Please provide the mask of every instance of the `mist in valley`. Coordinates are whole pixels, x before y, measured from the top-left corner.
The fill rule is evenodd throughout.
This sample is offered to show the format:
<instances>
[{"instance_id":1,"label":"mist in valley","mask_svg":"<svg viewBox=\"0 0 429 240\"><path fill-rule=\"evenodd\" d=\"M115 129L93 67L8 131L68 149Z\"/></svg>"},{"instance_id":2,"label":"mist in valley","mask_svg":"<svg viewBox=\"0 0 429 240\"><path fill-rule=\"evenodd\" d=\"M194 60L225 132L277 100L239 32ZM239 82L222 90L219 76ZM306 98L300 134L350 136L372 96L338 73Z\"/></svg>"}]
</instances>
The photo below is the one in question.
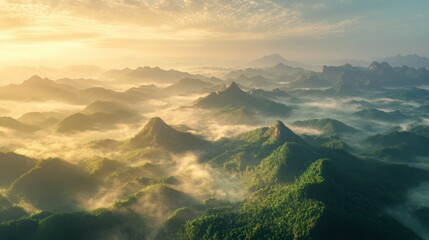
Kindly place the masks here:
<instances>
[{"instance_id":1,"label":"mist in valley","mask_svg":"<svg viewBox=\"0 0 429 240\"><path fill-rule=\"evenodd\" d=\"M425 40L428 36L426 3L334 1L292 3L288 1L98 1L41 1L0 1L0 190L0 239L15 240L94 240L235 239L424 239L429 239L429 60Z\"/></svg>"}]
</instances>

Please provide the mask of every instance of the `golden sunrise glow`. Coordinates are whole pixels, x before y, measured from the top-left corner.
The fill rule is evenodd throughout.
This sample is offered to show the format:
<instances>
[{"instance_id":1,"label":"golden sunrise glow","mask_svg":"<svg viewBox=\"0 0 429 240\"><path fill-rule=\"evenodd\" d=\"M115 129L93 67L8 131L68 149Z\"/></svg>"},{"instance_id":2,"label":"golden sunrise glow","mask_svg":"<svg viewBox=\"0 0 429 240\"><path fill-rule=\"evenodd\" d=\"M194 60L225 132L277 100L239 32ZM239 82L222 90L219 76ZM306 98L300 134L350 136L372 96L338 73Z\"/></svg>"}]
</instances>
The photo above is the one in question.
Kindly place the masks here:
<instances>
[{"instance_id":1,"label":"golden sunrise glow","mask_svg":"<svg viewBox=\"0 0 429 240\"><path fill-rule=\"evenodd\" d=\"M180 62L178 58L189 59L181 62L188 64L193 63L199 59L206 59L206 64L226 58L231 59L242 59L262 53L260 43L265 41L302 36L315 37L334 32L340 32L353 23L352 18L331 23L304 23L296 9L289 9L274 2L242 1L223 2L219 1L208 2L188 1L173 3L174 1L123 1L114 0L92 1L50 1L46 0L32 1L10 1L1 0L0 5L0 38L2 42L0 47L1 63L8 65L27 64L34 65L43 64L47 65L88 64L96 62L99 64L118 65L118 60L125 65L138 65L144 63L167 65ZM237 54L237 50L253 47L254 51L247 51ZM298 51L291 49L289 54L293 57L299 57Z\"/></svg>"},{"instance_id":2,"label":"golden sunrise glow","mask_svg":"<svg viewBox=\"0 0 429 240\"><path fill-rule=\"evenodd\" d=\"M380 21L371 13L371 8L382 7L375 4L365 4L347 0L332 0L328 3L313 1L304 2L271 0L257 1L236 0L232 1L220 0L213 1L185 0L170 1L164 0L87 0L83 1L65 0L0 0L0 63L4 66L33 65L63 66L77 64L94 64L110 67L138 66L147 64L174 67L200 65L239 65L251 58L275 52L281 53L290 59L320 64L330 60L350 58L369 59L382 55L390 55L398 53L408 53L418 47L420 43L414 43L415 47L397 44L389 40L392 32L403 32L403 38L411 39L416 32L408 33L411 25L417 28L423 27L424 15L418 14L417 10L393 4L384 16L385 21ZM399 11L413 11L413 16L406 19L397 19L398 15L393 14ZM386 44L380 44L384 39Z\"/></svg>"},{"instance_id":3,"label":"golden sunrise glow","mask_svg":"<svg viewBox=\"0 0 429 240\"><path fill-rule=\"evenodd\" d=\"M429 240L429 57L428 0L54 0L0 0L0 240L134 240L267 239L306 240L310 239Z\"/></svg>"}]
</instances>

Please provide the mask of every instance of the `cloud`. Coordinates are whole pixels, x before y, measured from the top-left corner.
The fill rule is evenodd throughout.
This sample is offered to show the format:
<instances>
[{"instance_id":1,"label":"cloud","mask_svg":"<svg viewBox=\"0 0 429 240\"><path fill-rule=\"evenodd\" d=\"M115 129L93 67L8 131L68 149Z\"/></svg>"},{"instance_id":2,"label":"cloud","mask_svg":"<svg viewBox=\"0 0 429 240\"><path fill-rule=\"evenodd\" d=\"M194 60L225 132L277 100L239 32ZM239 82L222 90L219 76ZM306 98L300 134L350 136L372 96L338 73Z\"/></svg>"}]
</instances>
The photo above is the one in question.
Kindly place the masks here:
<instances>
[{"instance_id":1,"label":"cloud","mask_svg":"<svg viewBox=\"0 0 429 240\"><path fill-rule=\"evenodd\" d=\"M198 163L198 157L191 153L186 154L173 157L173 161L176 163L174 175L182 180L178 187L181 191L191 195L196 198L202 200L213 198L231 201L232 202L242 201L247 194L247 190L244 185L239 180L238 176L234 175L229 172L214 168L207 164Z\"/></svg>"},{"instance_id":2,"label":"cloud","mask_svg":"<svg viewBox=\"0 0 429 240\"><path fill-rule=\"evenodd\" d=\"M37 42L50 42L69 41L87 39L93 39L93 38L101 36L100 34L88 32L77 32L55 33L51 33L31 32L26 32L22 33L18 33L15 35L15 39L21 42L28 42L32 43Z\"/></svg>"},{"instance_id":3,"label":"cloud","mask_svg":"<svg viewBox=\"0 0 429 240\"><path fill-rule=\"evenodd\" d=\"M9 5L5 5L4 3L0 3L0 31L10 30L27 26L31 21L31 19L29 16L23 15L19 8L10 7Z\"/></svg>"},{"instance_id":4,"label":"cloud","mask_svg":"<svg viewBox=\"0 0 429 240\"><path fill-rule=\"evenodd\" d=\"M8 57L2 64L29 62L33 64L47 64L58 63L57 58L62 58L62 64L76 64L84 58L87 65L99 61L104 63L119 62L108 59L118 58L124 59L130 62L122 66L133 64L157 64L169 62L175 65L194 63L225 65L225 58L243 62L261 55L273 52L278 52L293 60L308 61L319 64L327 59L356 58L377 58L381 55L416 52L423 55L428 53L425 47L429 33L426 26L427 15L424 11L429 5L428 1L414 0L413 3L396 0L326 0L322 1L310 0L214 0L210 1L194 0L60 0L5 0L0 3L0 39L5 43L0 48L0 54ZM205 52L203 57L195 52ZM410 41L414 44L402 44ZM34 51L29 55L28 50Z\"/></svg>"},{"instance_id":5,"label":"cloud","mask_svg":"<svg viewBox=\"0 0 429 240\"><path fill-rule=\"evenodd\" d=\"M308 23L301 17L303 8L292 4L286 4L270 0L260 1L251 1L237 0L233 1L219 0L214 1L184 0L169 1L159 0L109 0L91 1L87 0L81 1L65 0L61 1L38 0L34 1L8 1L14 7L30 6L38 11L53 16L57 14L67 14L74 18L79 18L95 20L103 24L131 24L146 27L156 27L158 32L186 32L191 36L196 36L195 32L209 32L214 38L230 36L248 38L248 37L259 38L271 36L298 34L323 34L344 29L344 25L350 22L349 18L334 22L324 22L324 21Z\"/></svg>"}]
</instances>

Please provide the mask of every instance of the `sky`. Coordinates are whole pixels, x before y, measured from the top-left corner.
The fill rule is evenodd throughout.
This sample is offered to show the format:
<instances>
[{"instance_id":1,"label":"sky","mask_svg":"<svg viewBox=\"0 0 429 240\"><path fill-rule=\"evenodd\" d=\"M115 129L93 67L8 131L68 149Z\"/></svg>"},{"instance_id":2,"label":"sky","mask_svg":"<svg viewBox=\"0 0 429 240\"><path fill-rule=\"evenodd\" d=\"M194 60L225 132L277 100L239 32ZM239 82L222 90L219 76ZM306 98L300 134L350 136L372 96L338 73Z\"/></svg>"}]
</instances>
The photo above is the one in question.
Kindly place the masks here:
<instances>
[{"instance_id":1,"label":"sky","mask_svg":"<svg viewBox=\"0 0 429 240\"><path fill-rule=\"evenodd\" d=\"M222 0L79 0L0 0L0 64L4 66L19 65L40 65L57 67L68 65L93 64L105 67L118 67L147 65L172 66L178 65L211 66L229 66L239 64L272 53L279 53L287 59L316 64L341 59L357 59L372 60L399 54L417 54L429 57L429 49L426 44L429 40L429 0L270 0L251 1L235 0L230 1Z\"/></svg>"}]
</instances>

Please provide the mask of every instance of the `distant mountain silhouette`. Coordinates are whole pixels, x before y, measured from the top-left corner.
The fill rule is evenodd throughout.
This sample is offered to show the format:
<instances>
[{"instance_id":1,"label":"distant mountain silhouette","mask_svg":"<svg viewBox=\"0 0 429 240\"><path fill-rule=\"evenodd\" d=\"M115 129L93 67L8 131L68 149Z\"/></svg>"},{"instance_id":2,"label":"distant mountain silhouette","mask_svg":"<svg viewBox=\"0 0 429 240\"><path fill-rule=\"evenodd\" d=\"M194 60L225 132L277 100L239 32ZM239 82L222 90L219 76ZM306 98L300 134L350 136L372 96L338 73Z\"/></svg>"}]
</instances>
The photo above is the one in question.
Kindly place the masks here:
<instances>
[{"instance_id":1,"label":"distant mountain silhouette","mask_svg":"<svg viewBox=\"0 0 429 240\"><path fill-rule=\"evenodd\" d=\"M270 67L279 64L283 64L291 66L314 70L318 67L316 66L315 66L298 62L292 61L287 60L277 53L272 53L274 54L267 55L249 62L248 65L254 67Z\"/></svg>"},{"instance_id":2,"label":"distant mountain silhouette","mask_svg":"<svg viewBox=\"0 0 429 240\"><path fill-rule=\"evenodd\" d=\"M132 113L133 113L137 114L134 109L130 106L118 102L108 101L96 101L86 106L82 111L82 113L87 114L92 114L100 112L108 113L115 112Z\"/></svg>"},{"instance_id":3,"label":"distant mountain silhouette","mask_svg":"<svg viewBox=\"0 0 429 240\"><path fill-rule=\"evenodd\" d=\"M204 76L198 75L194 75L189 73L171 69L169 70L165 70L158 67L150 67L146 66L144 67L139 67L135 69L131 69L127 68L120 70L112 70L108 71L101 75L102 78L113 80L120 83L158 83L163 84L170 83L174 83L184 78L201 78Z\"/></svg>"},{"instance_id":4,"label":"distant mountain silhouette","mask_svg":"<svg viewBox=\"0 0 429 240\"><path fill-rule=\"evenodd\" d=\"M0 83L13 83L21 81L24 79L28 79L32 76L37 75L52 79L69 78L73 79L88 78L94 78L101 74L104 70L97 66L91 65L75 65L71 66L66 66L62 68L56 68L40 66L18 66L4 67L0 67Z\"/></svg>"},{"instance_id":5,"label":"distant mountain silhouette","mask_svg":"<svg viewBox=\"0 0 429 240\"><path fill-rule=\"evenodd\" d=\"M228 88L222 91L212 93L205 97L201 98L195 102L194 106L197 107L209 109L219 109L231 107L239 108L243 108L249 111L253 111L259 113L270 115L279 116L284 116L288 114L291 109L285 105L269 100L251 96L247 93L240 89L240 88L234 81Z\"/></svg>"},{"instance_id":6,"label":"distant mountain silhouette","mask_svg":"<svg viewBox=\"0 0 429 240\"><path fill-rule=\"evenodd\" d=\"M356 84L359 88L368 88L370 89L393 86L398 87L425 85L429 84L429 71L425 69L416 69L408 66L396 67L392 67L386 62L372 62L367 68L357 67L347 64L342 66L332 67L324 66L322 72L318 76L323 79L333 83L345 72L355 80Z\"/></svg>"},{"instance_id":7,"label":"distant mountain silhouette","mask_svg":"<svg viewBox=\"0 0 429 240\"><path fill-rule=\"evenodd\" d=\"M11 117L0 117L0 127L6 128L7 129L12 130L16 132L27 132L27 133L36 131L40 129L38 126L33 125L29 125L22 123L19 121Z\"/></svg>"},{"instance_id":8,"label":"distant mountain silhouette","mask_svg":"<svg viewBox=\"0 0 429 240\"><path fill-rule=\"evenodd\" d=\"M132 103L139 102L145 100L146 100L151 97L147 94L141 93L135 93L126 91L122 92L100 87L93 87L91 88L85 89L80 91L80 95L88 99L88 103L90 103L94 101L113 101L127 103Z\"/></svg>"},{"instance_id":9,"label":"distant mountain silhouette","mask_svg":"<svg viewBox=\"0 0 429 240\"><path fill-rule=\"evenodd\" d=\"M259 76L263 76L265 73L262 69L250 68L245 68L247 69L243 69L233 70L226 74L224 78L227 79L236 79L240 77L240 76L251 77Z\"/></svg>"},{"instance_id":10,"label":"distant mountain silhouette","mask_svg":"<svg viewBox=\"0 0 429 240\"><path fill-rule=\"evenodd\" d=\"M70 86L56 83L55 81L50 80L46 78L42 78L38 76L34 76L18 85L14 84L9 85L0 87L0 99L8 100L29 101L41 101L56 100L75 103L80 103L84 102L80 96L79 98L78 90Z\"/></svg>"},{"instance_id":11,"label":"distant mountain silhouette","mask_svg":"<svg viewBox=\"0 0 429 240\"><path fill-rule=\"evenodd\" d=\"M271 91L267 91L262 89L255 88L257 89L252 89L247 93L250 95L256 97L272 99L284 98L289 97L291 96L286 92L278 88L272 89Z\"/></svg>"},{"instance_id":12,"label":"distant mountain silhouette","mask_svg":"<svg viewBox=\"0 0 429 240\"><path fill-rule=\"evenodd\" d=\"M37 126L41 128L44 128L52 126L60 121L63 117L63 115L59 113L55 112L29 112L25 114L24 114L20 117L17 120L24 124L30 125Z\"/></svg>"},{"instance_id":13,"label":"distant mountain silhouette","mask_svg":"<svg viewBox=\"0 0 429 240\"><path fill-rule=\"evenodd\" d=\"M208 82L202 81L204 80L189 78L184 78L173 84L164 89L165 92L177 94L191 93L195 93L200 92L205 89L207 89L213 87L214 85Z\"/></svg>"},{"instance_id":14,"label":"distant mountain silhouette","mask_svg":"<svg viewBox=\"0 0 429 240\"><path fill-rule=\"evenodd\" d=\"M245 86L249 88L269 88L275 84L277 84L271 80L264 77L260 75L251 77L248 77L244 75L240 75L239 77L234 80L234 82L240 85Z\"/></svg>"},{"instance_id":15,"label":"distant mountain silhouette","mask_svg":"<svg viewBox=\"0 0 429 240\"><path fill-rule=\"evenodd\" d=\"M162 88L159 88L153 84L147 85L144 84L137 87L134 87L127 89L124 93L130 96L134 96L138 97L141 96L145 96L149 98L160 98L164 97L165 93L164 93Z\"/></svg>"},{"instance_id":16,"label":"distant mountain silhouette","mask_svg":"<svg viewBox=\"0 0 429 240\"><path fill-rule=\"evenodd\" d=\"M71 86L78 89L85 89L93 87L100 87L108 85L106 84L108 83L99 80L93 79L77 78L79 79L67 78L61 78L54 81L60 84L63 84Z\"/></svg>"},{"instance_id":17,"label":"distant mountain silhouette","mask_svg":"<svg viewBox=\"0 0 429 240\"><path fill-rule=\"evenodd\" d=\"M259 67L264 66L262 67L272 66L281 63L285 63L286 61L287 60L280 55L281 54L275 53L270 55L269 55L256 59L249 63L249 65L253 66L257 66Z\"/></svg>"},{"instance_id":18,"label":"distant mountain silhouette","mask_svg":"<svg viewBox=\"0 0 429 240\"><path fill-rule=\"evenodd\" d=\"M320 78L316 75L311 75L313 76L305 77L307 76L302 76L300 79L287 85L288 88L321 88L330 87L333 85L331 84L325 80Z\"/></svg>"},{"instance_id":19,"label":"distant mountain silhouette","mask_svg":"<svg viewBox=\"0 0 429 240\"><path fill-rule=\"evenodd\" d=\"M341 74L345 72L345 71L352 72L358 76L359 76L365 73L366 69L367 68L361 67L355 67L349 64L344 64L346 65L336 66L323 66L322 70L320 74L318 74L319 78L323 79L331 83L335 83L337 81Z\"/></svg>"},{"instance_id":20,"label":"distant mountain silhouette","mask_svg":"<svg viewBox=\"0 0 429 240\"><path fill-rule=\"evenodd\" d=\"M425 68L429 70L429 58L425 57L422 57L416 54L412 54L414 55L404 55L406 56L397 55L393 57L389 57L378 60L381 62L386 62L390 64L391 66L398 67L406 66L416 68L416 69L421 68Z\"/></svg>"},{"instance_id":21,"label":"distant mountain silhouette","mask_svg":"<svg viewBox=\"0 0 429 240\"><path fill-rule=\"evenodd\" d=\"M295 75L306 72L308 71L301 68L288 66L282 63L277 64L262 68L249 68L233 70L225 75L225 79L236 79L243 75L249 78L260 76L264 77L276 82L283 81L286 79L291 78Z\"/></svg>"},{"instance_id":22,"label":"distant mountain silhouette","mask_svg":"<svg viewBox=\"0 0 429 240\"><path fill-rule=\"evenodd\" d=\"M88 106L80 112L71 115L62 120L56 127L56 131L62 133L76 132L90 130L100 130L114 127L115 124L126 123L131 123L140 120L140 115L130 107L116 102L100 101L96 101Z\"/></svg>"},{"instance_id":23,"label":"distant mountain silhouette","mask_svg":"<svg viewBox=\"0 0 429 240\"><path fill-rule=\"evenodd\" d=\"M46 78L42 78L38 76L34 76L19 84L11 84L6 86L0 87L0 100L33 101L58 101L76 104L86 104L98 100L111 100L125 102L137 102L148 98L145 94L129 94L126 92L121 92L99 87L94 87L81 90L68 85L58 83L52 80Z\"/></svg>"},{"instance_id":24,"label":"distant mountain silhouette","mask_svg":"<svg viewBox=\"0 0 429 240\"><path fill-rule=\"evenodd\" d=\"M222 107L226 105L232 104L247 105L249 100L250 101L254 99L253 98L240 89L240 87L234 82L232 82L228 88L222 91L216 92L217 93L214 92L203 98L197 101L196 104L197 106L206 107Z\"/></svg>"},{"instance_id":25,"label":"distant mountain silhouette","mask_svg":"<svg viewBox=\"0 0 429 240\"><path fill-rule=\"evenodd\" d=\"M333 60L331 64L335 66L338 66L348 64L355 66L362 67L366 67L371 63L365 60L351 59L340 59L338 60Z\"/></svg>"},{"instance_id":26,"label":"distant mountain silhouette","mask_svg":"<svg viewBox=\"0 0 429 240\"><path fill-rule=\"evenodd\" d=\"M391 112L387 112L376 109L365 109L354 113L353 115L356 117L365 119L370 120L382 121L389 122L397 122L402 121L407 119L408 117L403 114L398 110L393 111Z\"/></svg>"}]
</instances>

